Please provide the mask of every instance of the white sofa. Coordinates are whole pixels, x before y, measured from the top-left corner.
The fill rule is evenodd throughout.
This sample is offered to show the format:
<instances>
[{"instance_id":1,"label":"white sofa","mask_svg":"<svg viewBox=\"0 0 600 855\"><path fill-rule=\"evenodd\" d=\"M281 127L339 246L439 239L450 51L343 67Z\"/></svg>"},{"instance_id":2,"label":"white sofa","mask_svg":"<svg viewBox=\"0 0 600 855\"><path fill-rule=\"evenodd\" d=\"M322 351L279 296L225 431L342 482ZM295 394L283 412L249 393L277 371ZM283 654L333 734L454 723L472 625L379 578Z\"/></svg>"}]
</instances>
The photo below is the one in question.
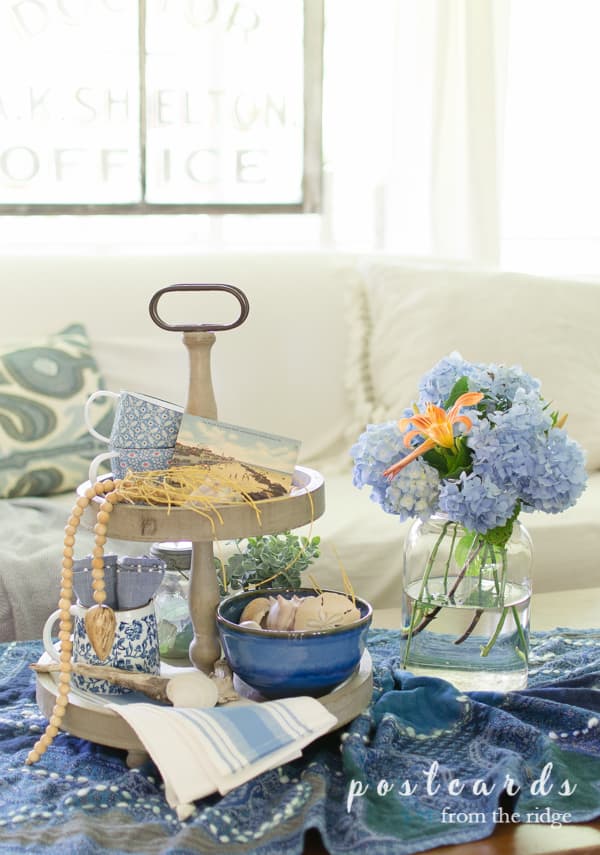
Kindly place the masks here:
<instances>
[{"instance_id":1,"label":"white sofa","mask_svg":"<svg viewBox=\"0 0 600 855\"><path fill-rule=\"evenodd\" d=\"M218 334L212 357L213 379L220 419L302 439L301 461L322 471L326 478L326 513L312 527L322 538L322 556L312 570L322 586L341 586L338 556L358 593L380 607L400 606L403 537L409 525L384 513L353 485L348 449L367 422L395 417L415 396L417 380L441 357L456 348L466 359L518 363L542 380L542 390L561 411L570 412L569 430L588 450L589 486L577 505L559 516L527 515L523 518L534 540L534 590L544 592L596 586L600 541L600 283L553 281L524 276L428 265L400 259L321 253L248 253L171 255L156 254L0 256L0 347L36 340L78 321L85 325L107 389L144 392L185 404L188 384L187 357L180 334L161 330L149 318L148 302L155 291L166 285L181 283L230 283L247 292L251 313L242 328ZM64 520L74 495L0 500L0 639L38 637L44 618L56 605ZM160 313L173 323L227 322L237 316L237 304L231 297L198 294L164 297ZM83 532L76 553L85 554L92 540ZM108 544L121 552L132 545ZM137 543L138 553L149 546Z\"/></svg>"}]
</instances>

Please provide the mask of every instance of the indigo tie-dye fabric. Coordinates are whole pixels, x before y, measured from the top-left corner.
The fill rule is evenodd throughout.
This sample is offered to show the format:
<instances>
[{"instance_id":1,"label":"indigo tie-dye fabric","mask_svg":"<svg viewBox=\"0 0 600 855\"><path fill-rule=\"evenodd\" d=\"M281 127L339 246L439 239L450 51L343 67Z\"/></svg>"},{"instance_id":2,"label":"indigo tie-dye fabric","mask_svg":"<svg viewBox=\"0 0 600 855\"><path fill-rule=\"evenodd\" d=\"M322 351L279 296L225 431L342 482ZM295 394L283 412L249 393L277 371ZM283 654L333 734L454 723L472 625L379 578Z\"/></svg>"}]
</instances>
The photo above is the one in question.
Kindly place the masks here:
<instances>
[{"instance_id":1,"label":"indigo tie-dye fabric","mask_svg":"<svg viewBox=\"0 0 600 855\"><path fill-rule=\"evenodd\" d=\"M160 777L150 761L139 770L128 770L123 754L61 733L37 765L25 767L24 760L46 723L35 703L35 679L27 666L42 654L38 641L0 645L0 853L42 852L59 855L98 853L261 853L301 853L305 829L317 827L329 852L404 855L437 846L487 837L497 821L584 822L600 816L600 631L559 630L532 634L531 673L529 689L509 694L481 693L461 694L444 681L414 677L398 669L398 632L372 630L368 644L375 665L373 705L350 725L307 746L302 758L258 777L222 797L215 795L197 802L193 816L181 822L166 803Z\"/></svg>"}]
</instances>

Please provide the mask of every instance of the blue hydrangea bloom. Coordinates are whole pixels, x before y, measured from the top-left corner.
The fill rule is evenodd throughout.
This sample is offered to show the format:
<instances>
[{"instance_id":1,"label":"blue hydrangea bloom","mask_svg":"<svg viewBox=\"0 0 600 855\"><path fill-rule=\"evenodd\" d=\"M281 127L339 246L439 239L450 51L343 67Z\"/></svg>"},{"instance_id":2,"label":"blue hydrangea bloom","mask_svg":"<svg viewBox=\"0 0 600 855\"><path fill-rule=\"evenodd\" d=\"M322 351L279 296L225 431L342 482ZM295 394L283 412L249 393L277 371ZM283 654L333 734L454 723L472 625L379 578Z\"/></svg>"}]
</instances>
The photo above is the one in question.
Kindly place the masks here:
<instances>
[{"instance_id":1,"label":"blue hydrangea bloom","mask_svg":"<svg viewBox=\"0 0 600 855\"><path fill-rule=\"evenodd\" d=\"M487 474L466 473L462 472L458 479L443 481L439 496L439 506L452 520L460 523L468 530L484 534L495 527L504 525L514 513L517 500L517 493L498 487Z\"/></svg>"},{"instance_id":2,"label":"blue hydrangea bloom","mask_svg":"<svg viewBox=\"0 0 600 855\"><path fill-rule=\"evenodd\" d=\"M521 497L534 475L534 458L538 445L545 440L552 423L551 418L537 392L518 389L515 394L513 403L509 410L489 413L487 419L482 419L474 424L467 441L469 447L473 453L473 471L479 474L486 474L499 486L509 490L516 490Z\"/></svg>"},{"instance_id":3,"label":"blue hydrangea bloom","mask_svg":"<svg viewBox=\"0 0 600 855\"><path fill-rule=\"evenodd\" d=\"M413 461L390 482L383 474L385 469L408 454L409 450L403 444L403 434L399 429L396 421L391 421L381 424L368 426L355 445L351 448L350 453L354 461L353 484L358 487L371 486L370 498L379 504L385 512L401 516L400 521L416 516L426 519L436 510L440 478L437 471L420 459Z\"/></svg>"},{"instance_id":4,"label":"blue hydrangea bloom","mask_svg":"<svg viewBox=\"0 0 600 855\"><path fill-rule=\"evenodd\" d=\"M438 509L440 481L438 472L418 457L398 473L388 485L382 507L386 512L400 515L401 521L411 517L416 517L425 520Z\"/></svg>"},{"instance_id":5,"label":"blue hydrangea bloom","mask_svg":"<svg viewBox=\"0 0 600 855\"><path fill-rule=\"evenodd\" d=\"M453 352L435 365L422 379L419 385L419 401L420 405L430 402L442 407L447 400L454 385L462 376L467 378L469 391L482 391L488 400L488 408L493 409L498 402L511 402L518 390L540 393L540 382L528 374L519 366L507 366L500 364L469 363L457 352Z\"/></svg>"},{"instance_id":6,"label":"blue hydrangea bloom","mask_svg":"<svg viewBox=\"0 0 600 855\"><path fill-rule=\"evenodd\" d=\"M507 366L499 364L490 364L485 366L479 366L479 375L476 379L477 388L491 398L499 400L513 401L518 391L540 395L540 382L528 374L519 366Z\"/></svg>"},{"instance_id":7,"label":"blue hydrangea bloom","mask_svg":"<svg viewBox=\"0 0 600 855\"><path fill-rule=\"evenodd\" d=\"M430 402L442 407L448 398L457 380L464 376L468 378L478 376L478 365L465 361L458 352L454 352L439 361L432 369L423 376L419 384L419 406L423 407L425 403ZM476 389L469 383L470 388Z\"/></svg>"},{"instance_id":8,"label":"blue hydrangea bloom","mask_svg":"<svg viewBox=\"0 0 600 855\"><path fill-rule=\"evenodd\" d=\"M580 445L569 438L563 429L553 428L534 450L532 470L534 474L522 492L523 510L538 510L548 513L559 513L574 504L585 489L587 478L585 467L585 456Z\"/></svg>"},{"instance_id":9,"label":"blue hydrangea bloom","mask_svg":"<svg viewBox=\"0 0 600 855\"><path fill-rule=\"evenodd\" d=\"M383 479L383 471L389 467L392 463L404 456L407 452L403 444L403 435L400 431L396 421L390 421L380 424L369 424L359 438L357 442L349 451L354 463L353 482L355 486L361 488L366 485L375 486Z\"/></svg>"}]
</instances>

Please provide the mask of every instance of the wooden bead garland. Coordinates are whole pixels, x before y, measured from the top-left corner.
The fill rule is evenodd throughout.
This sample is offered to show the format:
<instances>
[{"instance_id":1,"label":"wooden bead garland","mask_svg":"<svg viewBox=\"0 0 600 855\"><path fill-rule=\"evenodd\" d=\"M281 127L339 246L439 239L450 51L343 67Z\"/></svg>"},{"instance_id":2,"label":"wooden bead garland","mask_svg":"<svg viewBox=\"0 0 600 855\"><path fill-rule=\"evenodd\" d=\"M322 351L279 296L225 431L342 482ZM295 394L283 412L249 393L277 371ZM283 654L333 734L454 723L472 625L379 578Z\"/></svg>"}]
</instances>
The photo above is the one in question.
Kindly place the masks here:
<instances>
[{"instance_id":1,"label":"wooden bead garland","mask_svg":"<svg viewBox=\"0 0 600 855\"><path fill-rule=\"evenodd\" d=\"M59 606L60 612L59 636L60 646L59 658L60 666L56 699L49 722L44 733L36 743L26 759L26 764L31 765L38 761L49 747L57 734L68 704L68 695L70 688L72 643L71 638L72 624L70 608L73 594L73 558L76 532L84 511L96 496L105 495L99 509L95 529L95 545L92 553L94 558L92 579L93 597L96 605L91 607L86 614L86 630L88 626L88 615L92 614L90 626L94 626L94 614L102 613L101 621L106 622L104 615L110 613L114 621L114 611L104 604L106 599L103 556L108 521L116 503L122 500L117 491L122 481L109 479L92 485L76 501L64 530L63 553Z\"/></svg>"}]
</instances>

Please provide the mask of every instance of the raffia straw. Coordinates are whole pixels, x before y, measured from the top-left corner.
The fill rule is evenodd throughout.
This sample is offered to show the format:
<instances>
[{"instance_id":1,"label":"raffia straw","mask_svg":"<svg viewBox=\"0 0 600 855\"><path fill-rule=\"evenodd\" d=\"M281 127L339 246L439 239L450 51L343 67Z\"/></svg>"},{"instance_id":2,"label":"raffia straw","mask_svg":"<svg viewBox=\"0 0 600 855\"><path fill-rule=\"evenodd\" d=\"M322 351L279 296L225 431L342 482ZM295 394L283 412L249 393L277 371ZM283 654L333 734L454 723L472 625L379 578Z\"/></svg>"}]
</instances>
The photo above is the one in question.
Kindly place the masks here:
<instances>
[{"instance_id":1,"label":"raffia straw","mask_svg":"<svg viewBox=\"0 0 600 855\"><path fill-rule=\"evenodd\" d=\"M291 561L281 570L264 580L262 580L255 585L256 588L262 587L275 579L280 575L287 572L299 559L303 555L306 550L306 546L301 546L299 550ZM314 521L314 502L311 494L307 491L307 496L309 500L311 515L307 537L307 543L312 538L312 534Z\"/></svg>"},{"instance_id":2,"label":"raffia straw","mask_svg":"<svg viewBox=\"0 0 600 855\"><path fill-rule=\"evenodd\" d=\"M214 535L217 535L215 521L223 525L223 518L218 507L237 505L242 501L252 508L260 525L261 511L256 501L233 480L201 469L196 466L191 466L138 473L128 472L118 493L123 500L132 504L166 507L168 513L174 508L185 508L197 513L209 521ZM214 488L226 490L234 494L235 498L220 497L200 492L200 490Z\"/></svg>"},{"instance_id":3,"label":"raffia straw","mask_svg":"<svg viewBox=\"0 0 600 855\"><path fill-rule=\"evenodd\" d=\"M317 594L321 596L323 592L321 588L315 578L312 574L309 574L309 580Z\"/></svg>"},{"instance_id":4,"label":"raffia straw","mask_svg":"<svg viewBox=\"0 0 600 855\"><path fill-rule=\"evenodd\" d=\"M338 562L342 579L342 582L345 594L351 599L354 607L356 606L355 597L355 593L353 587L336 548L335 545L332 545L332 550Z\"/></svg>"}]
</instances>

